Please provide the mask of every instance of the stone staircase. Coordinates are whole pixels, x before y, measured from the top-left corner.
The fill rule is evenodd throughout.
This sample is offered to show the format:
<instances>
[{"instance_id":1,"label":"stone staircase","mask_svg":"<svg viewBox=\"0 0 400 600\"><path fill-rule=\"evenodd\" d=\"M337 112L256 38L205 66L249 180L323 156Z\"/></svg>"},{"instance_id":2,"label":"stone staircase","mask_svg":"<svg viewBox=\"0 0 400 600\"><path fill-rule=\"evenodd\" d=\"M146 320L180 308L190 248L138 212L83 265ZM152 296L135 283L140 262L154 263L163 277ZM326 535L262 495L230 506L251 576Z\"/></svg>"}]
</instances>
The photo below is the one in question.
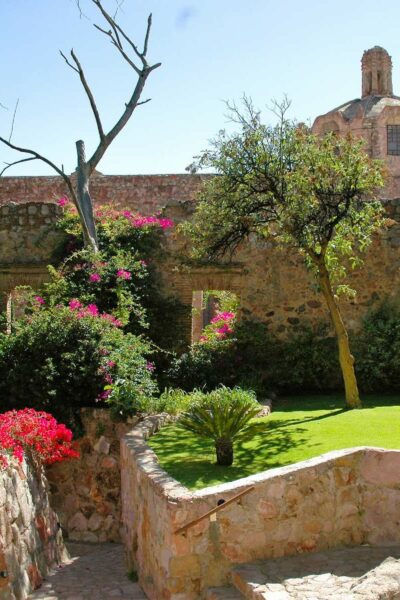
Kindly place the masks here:
<instances>
[{"instance_id":1,"label":"stone staircase","mask_svg":"<svg viewBox=\"0 0 400 600\"><path fill-rule=\"evenodd\" d=\"M311 554L301 554L296 556L255 562L234 567L231 572L231 587L209 588L206 600L240 600L244 598L251 600L400 600L400 545L376 546L364 546L354 547Z\"/></svg>"}]
</instances>

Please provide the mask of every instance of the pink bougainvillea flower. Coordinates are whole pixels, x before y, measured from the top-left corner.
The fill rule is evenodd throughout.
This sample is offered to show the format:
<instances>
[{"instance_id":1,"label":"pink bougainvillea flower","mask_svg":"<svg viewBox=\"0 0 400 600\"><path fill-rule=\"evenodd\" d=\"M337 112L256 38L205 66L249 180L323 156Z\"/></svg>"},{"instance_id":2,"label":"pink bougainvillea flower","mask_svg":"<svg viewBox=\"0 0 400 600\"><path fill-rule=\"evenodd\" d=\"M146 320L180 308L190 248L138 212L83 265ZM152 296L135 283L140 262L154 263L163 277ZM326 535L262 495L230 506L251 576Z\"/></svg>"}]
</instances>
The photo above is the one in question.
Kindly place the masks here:
<instances>
[{"instance_id":1,"label":"pink bougainvillea flower","mask_svg":"<svg viewBox=\"0 0 400 600\"><path fill-rule=\"evenodd\" d=\"M99 312L99 311L98 307L94 304L89 304L86 309L87 313L92 316L98 316Z\"/></svg>"},{"instance_id":2,"label":"pink bougainvillea flower","mask_svg":"<svg viewBox=\"0 0 400 600\"><path fill-rule=\"evenodd\" d=\"M39 296L35 296L35 301L40 305L44 305L45 303L45 299L44 301L43 297Z\"/></svg>"},{"instance_id":3,"label":"pink bougainvillea flower","mask_svg":"<svg viewBox=\"0 0 400 600\"><path fill-rule=\"evenodd\" d=\"M235 318L235 313L229 312L219 312L221 313L217 313L211 320L211 323L216 323L220 321L227 321L231 320Z\"/></svg>"},{"instance_id":4,"label":"pink bougainvillea flower","mask_svg":"<svg viewBox=\"0 0 400 600\"><path fill-rule=\"evenodd\" d=\"M111 360L108 360L107 363L106 363L109 368L113 368L116 364L115 361Z\"/></svg>"},{"instance_id":5,"label":"pink bougainvillea flower","mask_svg":"<svg viewBox=\"0 0 400 600\"><path fill-rule=\"evenodd\" d=\"M95 283L101 281L101 276L97 273L92 273L89 277L89 281Z\"/></svg>"},{"instance_id":6,"label":"pink bougainvillea flower","mask_svg":"<svg viewBox=\"0 0 400 600\"><path fill-rule=\"evenodd\" d=\"M58 205L62 207L66 206L69 202L68 198L64 196L65 197L61 197L57 202Z\"/></svg>"},{"instance_id":7,"label":"pink bougainvillea flower","mask_svg":"<svg viewBox=\"0 0 400 600\"><path fill-rule=\"evenodd\" d=\"M76 299L71 299L69 302L69 308L72 310L77 310L83 307L80 301Z\"/></svg>"},{"instance_id":8,"label":"pink bougainvillea flower","mask_svg":"<svg viewBox=\"0 0 400 600\"><path fill-rule=\"evenodd\" d=\"M154 363L149 361L146 365L146 369L151 372L153 372L155 370L155 366Z\"/></svg>"},{"instance_id":9,"label":"pink bougainvillea flower","mask_svg":"<svg viewBox=\"0 0 400 600\"><path fill-rule=\"evenodd\" d=\"M127 210L124 210L126 211L122 211L124 212L122 213L125 218L129 219L133 217L133 215L131 211Z\"/></svg>"},{"instance_id":10,"label":"pink bougainvillea flower","mask_svg":"<svg viewBox=\"0 0 400 600\"><path fill-rule=\"evenodd\" d=\"M108 321L112 324L117 327L122 327L123 325L123 323L118 319L112 315L107 313L103 313L99 316L103 319Z\"/></svg>"},{"instance_id":11,"label":"pink bougainvillea flower","mask_svg":"<svg viewBox=\"0 0 400 600\"><path fill-rule=\"evenodd\" d=\"M162 218L158 220L161 228L164 229L172 228L174 226L174 222L170 219L166 218Z\"/></svg>"},{"instance_id":12,"label":"pink bougainvillea flower","mask_svg":"<svg viewBox=\"0 0 400 600\"><path fill-rule=\"evenodd\" d=\"M123 269L119 269L117 272L117 278L123 279L126 280L130 280L132 276L131 274L132 273L128 271Z\"/></svg>"}]
</instances>

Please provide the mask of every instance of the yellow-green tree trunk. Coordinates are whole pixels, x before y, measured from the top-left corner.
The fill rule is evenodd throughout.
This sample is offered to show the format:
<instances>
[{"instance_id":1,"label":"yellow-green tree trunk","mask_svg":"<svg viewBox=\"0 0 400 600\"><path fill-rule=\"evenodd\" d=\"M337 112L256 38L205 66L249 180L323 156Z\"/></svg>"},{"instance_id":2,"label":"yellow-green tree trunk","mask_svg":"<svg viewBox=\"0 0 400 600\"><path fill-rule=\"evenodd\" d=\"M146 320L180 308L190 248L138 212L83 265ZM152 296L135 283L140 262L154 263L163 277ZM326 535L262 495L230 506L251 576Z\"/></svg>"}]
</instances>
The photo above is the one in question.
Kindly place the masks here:
<instances>
[{"instance_id":1,"label":"yellow-green tree trunk","mask_svg":"<svg viewBox=\"0 0 400 600\"><path fill-rule=\"evenodd\" d=\"M350 408L361 408L362 404L360 399L354 367L354 358L350 350L348 334L343 321L331 284L329 274L324 263L320 262L318 265L319 279L322 293L327 303L331 318L335 331L337 339L339 354L339 360L345 388L346 405Z\"/></svg>"}]
</instances>

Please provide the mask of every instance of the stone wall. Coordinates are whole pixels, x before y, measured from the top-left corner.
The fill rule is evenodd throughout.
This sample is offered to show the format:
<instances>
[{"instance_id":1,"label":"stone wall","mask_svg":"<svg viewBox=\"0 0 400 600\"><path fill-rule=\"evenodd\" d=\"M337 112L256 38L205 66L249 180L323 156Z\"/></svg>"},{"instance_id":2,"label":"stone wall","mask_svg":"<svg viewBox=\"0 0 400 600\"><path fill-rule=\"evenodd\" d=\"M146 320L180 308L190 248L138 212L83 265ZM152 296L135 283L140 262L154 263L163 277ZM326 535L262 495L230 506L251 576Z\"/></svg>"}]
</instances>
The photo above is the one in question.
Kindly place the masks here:
<instances>
[{"instance_id":1,"label":"stone wall","mask_svg":"<svg viewBox=\"0 0 400 600\"><path fill-rule=\"evenodd\" d=\"M357 448L329 453L320 457L290 466L271 470L233 482L191 492L167 475L159 466L152 450L146 445L145 440L165 419L150 418L140 424L122 440L122 510L125 542L130 566L137 569L140 583L150 600L193 600L204 596L207 587L225 585L232 564L320 550L343 545L371 544L400 542L399 508L400 504L400 451L389 451L373 448ZM184 533L176 534L177 529L215 507L220 499L226 500L253 485L253 490L217 513L217 520L204 519Z\"/></svg>"},{"instance_id":2,"label":"stone wall","mask_svg":"<svg viewBox=\"0 0 400 600\"><path fill-rule=\"evenodd\" d=\"M0 206L0 263L1 267L18 264L29 265L45 265L52 261L52 256L57 245L63 238L62 234L55 229L54 225L63 210L55 203L50 204L30 202L19 204L10 202Z\"/></svg>"},{"instance_id":3,"label":"stone wall","mask_svg":"<svg viewBox=\"0 0 400 600\"><path fill-rule=\"evenodd\" d=\"M57 512L65 538L75 541L93 542L120 541L121 515L120 482L120 438L126 434L139 419L134 417L127 423L113 422L107 409L83 409L81 413L85 434L77 440L80 453L79 459L62 462L48 467L46 473L50 486L51 505Z\"/></svg>"},{"instance_id":4,"label":"stone wall","mask_svg":"<svg viewBox=\"0 0 400 600\"><path fill-rule=\"evenodd\" d=\"M95 205L113 204L122 208L127 208L146 214L153 214L167 205L182 202L193 199L203 180L210 176L204 175L175 174L167 175L107 175L95 174L91 179L91 195ZM54 202L63 195L69 195L63 181L60 177L39 177L1 177L0 182L0 205L14 202L19 204L30 202Z\"/></svg>"},{"instance_id":5,"label":"stone wall","mask_svg":"<svg viewBox=\"0 0 400 600\"><path fill-rule=\"evenodd\" d=\"M235 255L233 263L192 268L187 261L189 253L187 242L176 230L167 231L166 242L168 258L162 268L166 292L178 297L185 306L193 306L193 293L211 289L230 290L240 297L241 316L255 318L267 323L272 331L285 338L301 324L318 325L322 322L330 323L324 300L315 288L315 281L305 267L303 258L290 248L279 248L269 241L262 242L252 237L243 244ZM61 185L56 178L19 178L0 178L0 292L7 294L17 285L30 284L37 288L46 278L45 263L50 261L58 239L53 225L60 208L54 204L54 197L61 195L62 191L54 192ZM400 199L384 200L390 220L388 228L376 236L363 267L350 273L347 283L358 291L356 298L351 300L341 297L340 303L347 327L356 331L364 314L375 304L387 297L398 298L400 289ZM167 176L96 176L92 187L99 203L112 201L117 206L130 208L145 213L153 213L160 209L177 223L192 218L195 194L203 178L196 175L172 175ZM190 310L176 329L190 342L192 327ZM2 201L14 199L16 204L1 206ZM33 198L32 202L21 204L28 197Z\"/></svg>"},{"instance_id":6,"label":"stone wall","mask_svg":"<svg viewBox=\"0 0 400 600\"><path fill-rule=\"evenodd\" d=\"M51 567L58 565L67 555L64 547L56 513L52 509L49 503L47 482L42 471L35 470L25 463L19 467L12 466L0 473L0 600L23 600L34 589L39 586Z\"/></svg>"},{"instance_id":7,"label":"stone wall","mask_svg":"<svg viewBox=\"0 0 400 600\"><path fill-rule=\"evenodd\" d=\"M173 231L167 241L170 258L164 273L168 274L166 281L169 290L180 298L183 303L191 305L193 292L212 289L231 290L240 297L241 317L257 319L266 323L272 331L283 337L289 334L302 324L319 325L323 323L329 324L329 318L324 298L316 289L314 276L305 268L304 259L294 250L287 247L277 247L272 241L261 241L252 236L241 245L235 255L233 263L203 267L189 268L185 258L190 253L187 241ZM375 236L373 244L365 256L365 264L354 272L349 269L348 284L356 289L358 295L352 300L341 295L339 302L348 329L356 330L367 311L386 297L398 299L400 290L400 200L386 200L384 204L390 219L387 228ZM192 204L167 209L168 215L178 223L191 218ZM187 339L190 334L189 318L186 325Z\"/></svg>"}]
</instances>

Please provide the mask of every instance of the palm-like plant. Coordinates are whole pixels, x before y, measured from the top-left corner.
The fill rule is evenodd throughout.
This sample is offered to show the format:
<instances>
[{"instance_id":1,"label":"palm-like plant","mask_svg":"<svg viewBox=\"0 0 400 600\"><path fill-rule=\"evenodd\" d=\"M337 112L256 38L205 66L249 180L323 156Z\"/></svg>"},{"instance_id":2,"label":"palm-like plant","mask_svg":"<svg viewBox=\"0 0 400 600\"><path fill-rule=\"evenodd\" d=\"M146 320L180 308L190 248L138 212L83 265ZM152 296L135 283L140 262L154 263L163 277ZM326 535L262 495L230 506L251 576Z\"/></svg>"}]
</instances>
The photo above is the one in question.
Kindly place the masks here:
<instances>
[{"instance_id":1,"label":"palm-like plant","mask_svg":"<svg viewBox=\"0 0 400 600\"><path fill-rule=\"evenodd\" d=\"M254 433L255 425L249 422L260 412L260 406L255 397L254 393L237 388L231 389L223 386L207 394L197 394L199 399L185 412L180 416L179 423L181 427L200 436L212 439L214 441L218 465L229 466L233 464L233 441L239 437L243 439L250 437Z\"/></svg>"}]
</instances>

